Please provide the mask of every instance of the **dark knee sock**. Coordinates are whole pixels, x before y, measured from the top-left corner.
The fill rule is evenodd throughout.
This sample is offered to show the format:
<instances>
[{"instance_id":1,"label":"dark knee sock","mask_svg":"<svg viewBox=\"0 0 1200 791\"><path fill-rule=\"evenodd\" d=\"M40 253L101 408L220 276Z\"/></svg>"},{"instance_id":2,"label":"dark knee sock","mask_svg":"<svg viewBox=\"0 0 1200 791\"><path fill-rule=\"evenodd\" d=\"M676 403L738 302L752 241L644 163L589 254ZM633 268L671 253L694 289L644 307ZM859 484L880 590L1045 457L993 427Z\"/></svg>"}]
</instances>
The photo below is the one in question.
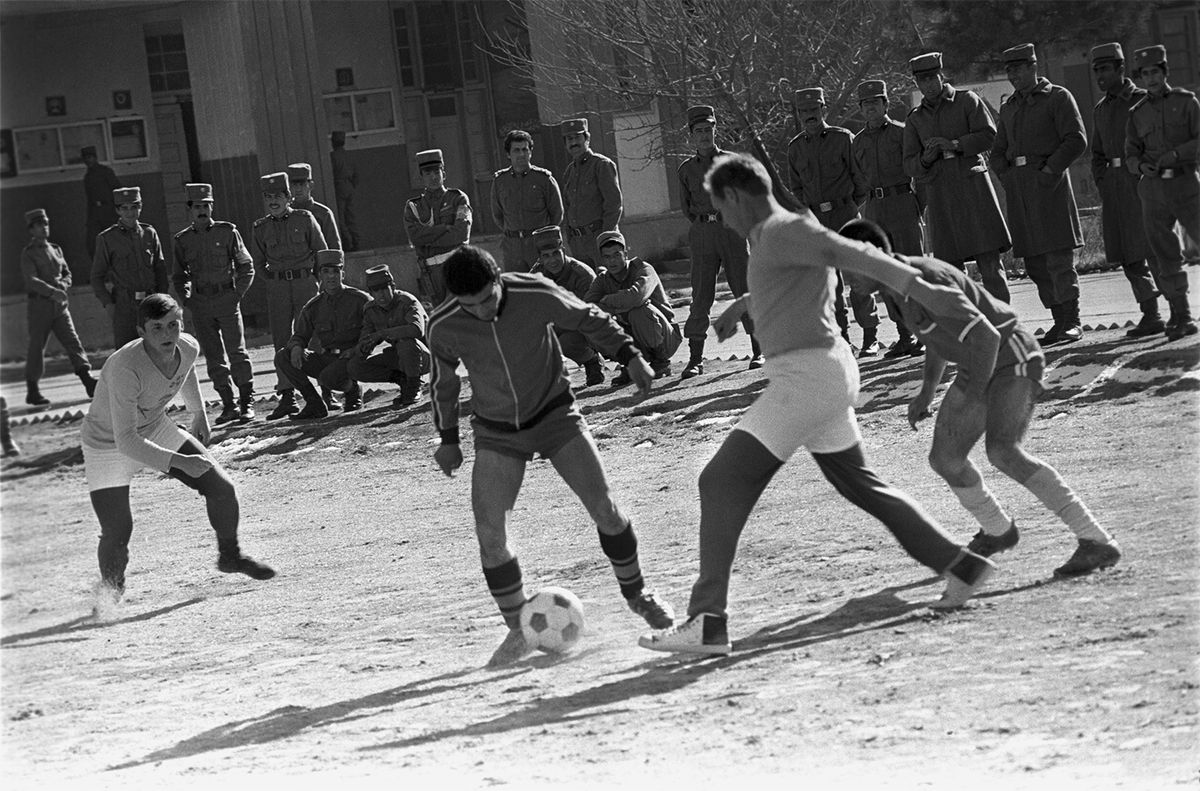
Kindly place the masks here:
<instances>
[{"instance_id":1,"label":"dark knee sock","mask_svg":"<svg viewBox=\"0 0 1200 791\"><path fill-rule=\"evenodd\" d=\"M235 486L221 467L215 466L200 477L194 478L174 468L168 474L194 490L205 498L206 510L211 525L217 537L219 551L222 556L238 556L240 552L238 541L238 531L240 516L240 506ZM202 450L189 441L179 448L177 452L195 454L200 454Z\"/></svg>"},{"instance_id":2,"label":"dark knee sock","mask_svg":"<svg viewBox=\"0 0 1200 791\"><path fill-rule=\"evenodd\" d=\"M628 600L639 596L645 587L639 563L637 541L631 521L621 533L614 535L599 533L601 547L611 563L623 597Z\"/></svg>"},{"instance_id":3,"label":"dark knee sock","mask_svg":"<svg viewBox=\"0 0 1200 791\"><path fill-rule=\"evenodd\" d=\"M520 612L526 600L521 573L517 558L514 558L499 566L489 568L483 567L484 576L490 592L496 603L507 625L511 628L518 628Z\"/></svg>"},{"instance_id":4,"label":"dark knee sock","mask_svg":"<svg viewBox=\"0 0 1200 791\"><path fill-rule=\"evenodd\" d=\"M132 519L128 498L128 486L91 491L91 500L101 528L97 551L97 557L100 574L103 581L119 590L124 590L126 568L128 563L128 545L132 531Z\"/></svg>"}]
</instances>

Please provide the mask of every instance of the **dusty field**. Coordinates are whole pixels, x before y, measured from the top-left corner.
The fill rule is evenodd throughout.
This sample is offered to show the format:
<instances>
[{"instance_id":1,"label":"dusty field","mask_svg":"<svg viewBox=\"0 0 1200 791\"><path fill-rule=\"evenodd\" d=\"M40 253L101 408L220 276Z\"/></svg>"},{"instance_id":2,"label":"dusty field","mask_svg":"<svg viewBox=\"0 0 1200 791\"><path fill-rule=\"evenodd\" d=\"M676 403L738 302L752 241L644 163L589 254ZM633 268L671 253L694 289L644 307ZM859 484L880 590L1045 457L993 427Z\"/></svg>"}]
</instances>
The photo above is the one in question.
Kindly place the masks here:
<instances>
[{"instance_id":1,"label":"dusty field","mask_svg":"<svg viewBox=\"0 0 1200 791\"><path fill-rule=\"evenodd\" d=\"M745 533L732 593L730 657L685 661L636 647L641 621L625 610L586 515L545 461L532 464L510 526L530 588L564 584L584 599L590 628L578 651L563 659L539 655L500 672L482 668L503 631L480 575L469 513L468 473L448 480L435 469L428 406L397 412L381 397L360 413L308 426L257 423L221 432L216 450L241 487L243 547L281 572L267 584L215 572L215 545L199 500L176 483L145 472L134 484L135 528L126 601L114 621L90 619L97 527L87 499L75 425L17 428L26 456L3 469L3 767L6 788L108 788L329 786L575 788L803 787L880 788L1194 788L1200 776L1197 574L1199 342L1129 344L1110 331L1048 355L1054 367L1028 445L1059 468L1121 542L1126 556L1116 568L1084 579L1054 582L1050 574L1073 550L1073 538L1024 490L978 461L1020 522L1023 537L984 596L965 611L935 616L924 605L939 595L941 582L907 558L882 528L836 497L806 456L783 468ZM639 530L647 578L682 611L696 569L697 473L764 382L741 361L724 361L689 383L672 379L645 401L605 388L580 395L611 475ZM903 408L919 384L918 360L865 363L861 421L873 464L965 539L976 529L924 462L931 429L908 430Z\"/></svg>"}]
</instances>

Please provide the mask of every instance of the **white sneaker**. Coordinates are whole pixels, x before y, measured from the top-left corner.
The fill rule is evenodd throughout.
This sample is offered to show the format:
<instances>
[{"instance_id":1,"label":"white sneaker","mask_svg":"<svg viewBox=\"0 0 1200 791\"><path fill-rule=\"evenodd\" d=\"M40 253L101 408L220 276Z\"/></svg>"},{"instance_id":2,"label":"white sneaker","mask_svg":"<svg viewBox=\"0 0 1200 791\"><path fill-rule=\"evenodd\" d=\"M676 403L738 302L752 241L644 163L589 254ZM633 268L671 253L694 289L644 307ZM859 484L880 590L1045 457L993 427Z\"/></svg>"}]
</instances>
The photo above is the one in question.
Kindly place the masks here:
<instances>
[{"instance_id":1,"label":"white sneaker","mask_svg":"<svg viewBox=\"0 0 1200 791\"><path fill-rule=\"evenodd\" d=\"M727 620L725 616L720 616L710 613L700 613L690 618L682 624L647 634L639 638L638 643L641 647L657 651L690 653L710 655L728 655L732 649L727 632Z\"/></svg>"},{"instance_id":2,"label":"white sneaker","mask_svg":"<svg viewBox=\"0 0 1200 791\"><path fill-rule=\"evenodd\" d=\"M971 598L977 594L997 570L996 565L990 561L985 560L987 565L979 571L974 581L969 584L952 573L947 572L944 576L947 580L947 585L941 597L935 602L929 605L930 609L945 610L960 608Z\"/></svg>"}]
</instances>

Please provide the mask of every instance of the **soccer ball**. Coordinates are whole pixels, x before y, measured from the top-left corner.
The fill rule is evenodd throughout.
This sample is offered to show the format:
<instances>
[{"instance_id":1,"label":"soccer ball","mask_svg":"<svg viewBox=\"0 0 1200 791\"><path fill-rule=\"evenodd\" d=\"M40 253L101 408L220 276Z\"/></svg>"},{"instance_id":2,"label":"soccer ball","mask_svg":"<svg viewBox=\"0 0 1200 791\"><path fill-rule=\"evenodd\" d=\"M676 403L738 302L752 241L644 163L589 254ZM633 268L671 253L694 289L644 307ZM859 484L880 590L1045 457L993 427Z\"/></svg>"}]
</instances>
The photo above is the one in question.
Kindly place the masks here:
<instances>
[{"instance_id":1,"label":"soccer ball","mask_svg":"<svg viewBox=\"0 0 1200 791\"><path fill-rule=\"evenodd\" d=\"M584 629L584 616L582 603L572 592L560 587L546 587L525 602L520 614L520 625L528 646L547 652L557 653L566 651L578 641Z\"/></svg>"}]
</instances>

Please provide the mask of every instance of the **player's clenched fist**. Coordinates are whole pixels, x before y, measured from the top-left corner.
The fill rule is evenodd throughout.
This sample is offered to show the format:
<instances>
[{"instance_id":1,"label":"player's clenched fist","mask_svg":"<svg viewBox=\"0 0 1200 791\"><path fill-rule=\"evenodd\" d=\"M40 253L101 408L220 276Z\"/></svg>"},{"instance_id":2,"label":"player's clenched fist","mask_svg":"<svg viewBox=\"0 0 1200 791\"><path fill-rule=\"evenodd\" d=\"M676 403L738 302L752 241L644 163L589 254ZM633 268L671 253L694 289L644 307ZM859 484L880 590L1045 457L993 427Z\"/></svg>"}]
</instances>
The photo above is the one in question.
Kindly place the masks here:
<instances>
[{"instance_id":1,"label":"player's clenched fist","mask_svg":"<svg viewBox=\"0 0 1200 791\"><path fill-rule=\"evenodd\" d=\"M452 476L454 471L458 469L462 464L463 458L460 446L457 444L441 444L435 452L435 460L445 475Z\"/></svg>"}]
</instances>

